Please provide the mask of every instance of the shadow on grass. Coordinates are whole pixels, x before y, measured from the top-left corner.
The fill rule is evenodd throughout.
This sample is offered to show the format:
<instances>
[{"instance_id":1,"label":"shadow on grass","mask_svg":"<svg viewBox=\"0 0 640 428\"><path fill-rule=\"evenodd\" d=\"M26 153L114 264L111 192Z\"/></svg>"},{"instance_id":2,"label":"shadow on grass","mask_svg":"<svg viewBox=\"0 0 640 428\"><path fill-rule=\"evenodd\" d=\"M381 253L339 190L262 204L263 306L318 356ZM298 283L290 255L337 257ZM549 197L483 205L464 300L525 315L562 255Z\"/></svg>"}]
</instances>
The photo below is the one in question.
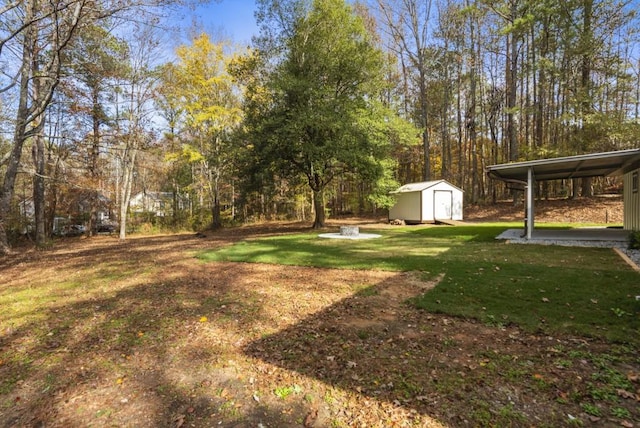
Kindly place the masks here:
<instances>
[{"instance_id":1,"label":"shadow on grass","mask_svg":"<svg viewBox=\"0 0 640 428\"><path fill-rule=\"evenodd\" d=\"M98 264L96 282L111 281L114 270L137 264L127 255L135 252L138 265L146 257L158 259L159 263L175 264L174 269L152 279L132 273L126 284L111 289L108 283L103 287L77 287L82 296L71 303L57 302L28 314L33 320L19 324L3 323L0 338L0 427L70 426L126 426L149 427L204 426L257 426L261 423L271 426L292 426L290 417L279 404L265 405L252 399L252 390L242 382L242 367L234 365L235 351L246 335L259 335L256 326L274 321L263 310L264 296L257 285L246 280L256 274L250 265L205 265L194 263L183 265L178 261L165 258L161 249L164 244L175 244L176 238L152 238L134 245L76 251L68 248L54 255L69 259L60 275L85 267L88 260ZM301 405L288 403L286 407L290 413L302 413ZM23 260L23 270L37 269L38 261L31 259L30 265Z\"/></svg>"},{"instance_id":2,"label":"shadow on grass","mask_svg":"<svg viewBox=\"0 0 640 428\"><path fill-rule=\"evenodd\" d=\"M512 325L497 327L417 310L409 305L402 295L394 297L399 286L406 285L406 278L395 277L334 304L286 329L252 342L243 350L249 356L320 381L369 400L378 400L422 418L418 425L444 423L451 426L566 426L571 424L567 413L588 420L581 407L582 402L589 399L581 376L591 376L593 369L586 361L582 367L564 367L562 375L557 370L558 365L564 355L587 355L591 352L601 352L611 345L593 343L568 337L558 338L527 333ZM358 409L347 408L356 421L361 414ZM557 400L571 390L573 400Z\"/></svg>"},{"instance_id":3,"label":"shadow on grass","mask_svg":"<svg viewBox=\"0 0 640 428\"><path fill-rule=\"evenodd\" d=\"M638 276L611 249L546 246L508 245L494 238L510 225L502 223L493 225L447 226L414 228L410 227L379 231L383 235L380 239L357 241L319 239L316 234L295 234L241 242L233 246L199 253L198 257L204 260L263 263L348 269L376 269L392 271L418 271L431 280L444 273L443 282L425 298L415 299L417 307L434 312L466 317L499 324L516 323L528 331L576 334L622 342L640 343L640 320L636 315L638 306L632 297L638 294Z\"/></svg>"}]
</instances>

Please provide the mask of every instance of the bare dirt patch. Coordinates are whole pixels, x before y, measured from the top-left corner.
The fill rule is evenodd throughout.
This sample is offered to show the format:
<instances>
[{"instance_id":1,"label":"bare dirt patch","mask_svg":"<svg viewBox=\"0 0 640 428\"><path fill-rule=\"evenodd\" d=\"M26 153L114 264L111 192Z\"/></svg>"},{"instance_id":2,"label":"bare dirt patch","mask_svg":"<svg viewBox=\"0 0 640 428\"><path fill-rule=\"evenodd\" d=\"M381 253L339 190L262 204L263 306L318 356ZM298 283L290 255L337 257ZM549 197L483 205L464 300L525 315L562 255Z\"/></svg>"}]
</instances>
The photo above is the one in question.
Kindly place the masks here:
<instances>
[{"instance_id":1,"label":"bare dirt patch","mask_svg":"<svg viewBox=\"0 0 640 428\"><path fill-rule=\"evenodd\" d=\"M536 222L573 223L604 223L623 224L623 201L621 195L604 195L589 198L536 200L534 205ZM522 203L515 204L511 201L500 201L495 204L466 205L464 209L465 220L474 221L519 221L524 219L524 207Z\"/></svg>"},{"instance_id":2,"label":"bare dirt patch","mask_svg":"<svg viewBox=\"0 0 640 428\"><path fill-rule=\"evenodd\" d=\"M635 426L640 423L639 361L628 356L635 351L619 346L576 337L553 337L525 333L514 326L489 325L417 310L406 300L426 292L438 282L424 282L418 273L352 271L236 263L203 263L193 257L198 250L226 245L240 239L306 230L308 225L289 223L231 229L199 238L193 235L135 237L124 243L108 237L59 241L52 250L23 252L0 260L0 293L4 313L0 333L0 426L49 427L116 426L157 427L244 427L535 426L573 426L579 420L583 426Z\"/></svg>"}]
</instances>

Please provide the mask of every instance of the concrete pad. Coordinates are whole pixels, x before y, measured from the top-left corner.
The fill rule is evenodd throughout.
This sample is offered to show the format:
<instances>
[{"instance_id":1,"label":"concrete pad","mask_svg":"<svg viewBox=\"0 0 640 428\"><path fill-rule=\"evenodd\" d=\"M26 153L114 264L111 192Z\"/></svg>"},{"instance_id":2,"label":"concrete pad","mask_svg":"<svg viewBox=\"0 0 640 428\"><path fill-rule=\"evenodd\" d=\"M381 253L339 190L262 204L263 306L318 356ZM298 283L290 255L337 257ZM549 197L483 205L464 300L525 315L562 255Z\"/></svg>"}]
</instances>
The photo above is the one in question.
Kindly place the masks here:
<instances>
[{"instance_id":1,"label":"concrete pad","mask_svg":"<svg viewBox=\"0 0 640 428\"><path fill-rule=\"evenodd\" d=\"M576 228L574 229L559 230L539 229L534 229L531 240L526 239L524 229L508 229L495 238L497 239L506 240L511 243L536 244L571 246L608 247L608 248L621 247L625 247L628 241L629 231L616 228Z\"/></svg>"},{"instance_id":2,"label":"concrete pad","mask_svg":"<svg viewBox=\"0 0 640 428\"><path fill-rule=\"evenodd\" d=\"M378 238L382 236L378 234L366 233L359 233L356 235L343 235L339 233L324 233L317 236L321 238L337 239L360 240L365 239L369 239Z\"/></svg>"}]
</instances>

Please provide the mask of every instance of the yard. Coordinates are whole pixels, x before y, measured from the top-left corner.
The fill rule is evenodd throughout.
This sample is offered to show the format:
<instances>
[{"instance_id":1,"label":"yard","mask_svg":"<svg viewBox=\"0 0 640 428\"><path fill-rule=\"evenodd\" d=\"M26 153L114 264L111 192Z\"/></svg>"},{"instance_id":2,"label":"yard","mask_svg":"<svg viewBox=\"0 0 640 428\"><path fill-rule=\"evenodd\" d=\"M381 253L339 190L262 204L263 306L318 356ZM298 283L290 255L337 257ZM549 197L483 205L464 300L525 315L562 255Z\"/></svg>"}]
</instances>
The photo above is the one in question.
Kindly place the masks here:
<instances>
[{"instance_id":1,"label":"yard","mask_svg":"<svg viewBox=\"0 0 640 428\"><path fill-rule=\"evenodd\" d=\"M282 223L224 230L202 239L192 235L135 237L123 244L110 237L64 239L46 252L30 252L0 260L0 426L272 427L429 426L640 426L640 301L640 277L611 250L507 245L492 240L505 223L454 227L380 228L380 240L353 242L320 240L302 224Z\"/></svg>"}]
</instances>

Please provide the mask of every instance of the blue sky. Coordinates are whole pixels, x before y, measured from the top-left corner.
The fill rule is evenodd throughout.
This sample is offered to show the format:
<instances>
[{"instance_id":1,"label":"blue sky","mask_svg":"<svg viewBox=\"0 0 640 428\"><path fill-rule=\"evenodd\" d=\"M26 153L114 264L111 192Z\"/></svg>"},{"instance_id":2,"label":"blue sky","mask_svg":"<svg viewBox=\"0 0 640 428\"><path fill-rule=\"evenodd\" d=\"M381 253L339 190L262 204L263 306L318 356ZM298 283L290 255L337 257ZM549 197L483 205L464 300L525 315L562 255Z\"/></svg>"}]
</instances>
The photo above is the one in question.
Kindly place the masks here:
<instances>
[{"instance_id":1,"label":"blue sky","mask_svg":"<svg viewBox=\"0 0 640 428\"><path fill-rule=\"evenodd\" d=\"M247 46L251 39L251 36L257 33L257 29L254 16L255 4L255 0L222 0L219 2L211 2L199 6L193 11L190 10L185 12L187 15L183 21L183 28L188 29L192 22L196 23L205 31L213 36L217 35L226 36L236 43Z\"/></svg>"}]
</instances>

